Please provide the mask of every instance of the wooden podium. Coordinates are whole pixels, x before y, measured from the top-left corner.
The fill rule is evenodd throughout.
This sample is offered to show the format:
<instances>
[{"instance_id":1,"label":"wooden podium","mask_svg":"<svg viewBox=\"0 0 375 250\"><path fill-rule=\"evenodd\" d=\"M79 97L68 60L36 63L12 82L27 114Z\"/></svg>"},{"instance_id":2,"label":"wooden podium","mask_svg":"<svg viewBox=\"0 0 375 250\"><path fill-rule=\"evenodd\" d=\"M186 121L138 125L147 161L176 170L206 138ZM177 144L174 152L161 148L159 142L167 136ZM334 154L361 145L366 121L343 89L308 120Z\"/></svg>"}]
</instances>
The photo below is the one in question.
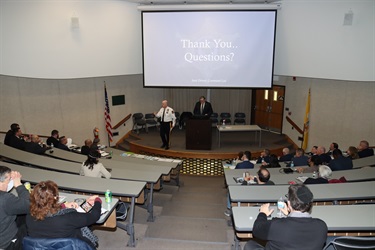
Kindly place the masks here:
<instances>
[{"instance_id":1,"label":"wooden podium","mask_svg":"<svg viewBox=\"0 0 375 250\"><path fill-rule=\"evenodd\" d=\"M212 124L210 119L189 119L186 123L186 149L199 150L211 150L212 138Z\"/></svg>"}]
</instances>

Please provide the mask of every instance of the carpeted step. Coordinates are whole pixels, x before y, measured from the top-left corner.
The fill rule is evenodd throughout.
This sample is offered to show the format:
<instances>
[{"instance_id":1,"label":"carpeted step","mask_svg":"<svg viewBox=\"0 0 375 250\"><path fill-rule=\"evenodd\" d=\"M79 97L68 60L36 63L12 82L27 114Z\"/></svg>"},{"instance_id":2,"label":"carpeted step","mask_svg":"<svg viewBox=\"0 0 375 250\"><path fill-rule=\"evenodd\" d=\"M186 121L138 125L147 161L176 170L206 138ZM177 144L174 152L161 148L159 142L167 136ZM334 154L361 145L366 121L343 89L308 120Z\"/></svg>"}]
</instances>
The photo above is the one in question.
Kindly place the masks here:
<instances>
[{"instance_id":1,"label":"carpeted step","mask_svg":"<svg viewBox=\"0 0 375 250\"><path fill-rule=\"evenodd\" d=\"M225 219L224 211L226 210L226 206L223 201L223 204L211 204L196 202L191 202L190 204L186 202L171 202L165 205L162 210L161 216L170 216L195 218L200 218L205 219L203 218L216 219Z\"/></svg>"},{"instance_id":2,"label":"carpeted step","mask_svg":"<svg viewBox=\"0 0 375 250\"><path fill-rule=\"evenodd\" d=\"M227 242L227 231L226 233L227 225L225 219L184 218L180 217L168 216L159 216L154 223L150 223L146 232L145 238L149 238L170 239L191 241L208 242Z\"/></svg>"}]
</instances>

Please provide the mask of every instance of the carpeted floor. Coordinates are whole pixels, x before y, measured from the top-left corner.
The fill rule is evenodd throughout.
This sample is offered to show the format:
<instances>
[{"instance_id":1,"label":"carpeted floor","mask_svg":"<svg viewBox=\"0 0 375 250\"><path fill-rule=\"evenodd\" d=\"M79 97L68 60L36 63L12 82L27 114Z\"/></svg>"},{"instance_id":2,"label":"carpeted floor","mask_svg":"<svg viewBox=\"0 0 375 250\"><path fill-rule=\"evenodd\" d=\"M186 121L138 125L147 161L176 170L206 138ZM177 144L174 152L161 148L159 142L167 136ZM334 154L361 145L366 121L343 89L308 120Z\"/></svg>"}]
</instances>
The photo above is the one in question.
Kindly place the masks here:
<instances>
[{"instance_id":1,"label":"carpeted floor","mask_svg":"<svg viewBox=\"0 0 375 250\"><path fill-rule=\"evenodd\" d=\"M135 230L137 242L135 249L174 249L180 250L184 249L207 250L211 249L228 250L232 249L234 233L233 228L228 225L228 218L222 213L225 211L227 190L224 187L224 181L223 177L203 177L182 175L180 187L165 185L161 191L155 193L154 198L155 203L154 212L156 218L154 222L147 222L147 210L136 206L135 217ZM126 247L126 243L129 237L126 232L119 229L113 231L95 230L95 234L98 235L100 244L99 249L107 249L111 250L124 249L134 249Z\"/></svg>"}]
</instances>

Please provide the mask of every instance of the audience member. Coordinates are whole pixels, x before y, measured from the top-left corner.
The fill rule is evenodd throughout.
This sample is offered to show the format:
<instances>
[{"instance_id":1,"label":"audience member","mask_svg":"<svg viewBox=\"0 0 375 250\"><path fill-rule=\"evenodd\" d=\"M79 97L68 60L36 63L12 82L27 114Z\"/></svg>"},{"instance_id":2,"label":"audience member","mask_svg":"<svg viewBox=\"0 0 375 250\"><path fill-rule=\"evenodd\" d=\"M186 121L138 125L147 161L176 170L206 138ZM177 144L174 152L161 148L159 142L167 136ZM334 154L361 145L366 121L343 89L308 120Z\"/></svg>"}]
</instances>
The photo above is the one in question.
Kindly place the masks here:
<instances>
[{"instance_id":1,"label":"audience member","mask_svg":"<svg viewBox=\"0 0 375 250\"><path fill-rule=\"evenodd\" d=\"M256 176L251 176L250 175L249 180L246 181L252 180L256 182L256 184L261 185L275 185L275 183L274 182L270 180L271 175L267 168L262 167L258 170L257 174L257 178Z\"/></svg>"},{"instance_id":2,"label":"audience member","mask_svg":"<svg viewBox=\"0 0 375 250\"><path fill-rule=\"evenodd\" d=\"M81 154L85 155L89 155L90 151L90 148L93 143L91 139L86 139L84 142L84 146L81 147Z\"/></svg>"},{"instance_id":3,"label":"audience member","mask_svg":"<svg viewBox=\"0 0 375 250\"><path fill-rule=\"evenodd\" d=\"M323 164L327 164L331 161L331 157L327 154L326 155L326 150L324 146L319 146L317 150L317 154L321 159L323 163Z\"/></svg>"},{"instance_id":4,"label":"audience member","mask_svg":"<svg viewBox=\"0 0 375 250\"><path fill-rule=\"evenodd\" d=\"M51 136L48 138L46 142L48 146L52 146L52 143L54 147L57 147L59 143L59 131L57 130L52 130L51 132Z\"/></svg>"},{"instance_id":5,"label":"audience member","mask_svg":"<svg viewBox=\"0 0 375 250\"><path fill-rule=\"evenodd\" d=\"M25 150L25 147L28 142L25 141L22 135L22 132L19 126L14 126L12 130L12 133L10 133L7 139L8 145L9 146L22 150Z\"/></svg>"},{"instance_id":6,"label":"audience member","mask_svg":"<svg viewBox=\"0 0 375 250\"><path fill-rule=\"evenodd\" d=\"M13 134L14 136L14 131L16 131L20 128L19 124L15 123L13 123L12 125L11 123L10 130L8 130L5 136L4 140L4 144L9 146L11 137L12 137Z\"/></svg>"},{"instance_id":7,"label":"audience member","mask_svg":"<svg viewBox=\"0 0 375 250\"><path fill-rule=\"evenodd\" d=\"M12 170L5 166L0 166L0 237L0 249L13 250L13 249L22 250L22 238L27 235L27 232L23 217L29 212L29 192L21 183L21 173ZM14 186L18 196L16 196L9 192Z\"/></svg>"},{"instance_id":8,"label":"audience member","mask_svg":"<svg viewBox=\"0 0 375 250\"><path fill-rule=\"evenodd\" d=\"M262 163L262 167L263 166L267 168L279 168L282 166L279 163L278 157L274 154L272 154L271 153L270 158L268 165L267 163Z\"/></svg>"},{"instance_id":9,"label":"audience member","mask_svg":"<svg viewBox=\"0 0 375 250\"><path fill-rule=\"evenodd\" d=\"M42 181L36 185L31 193L30 200L30 215L27 215L26 222L29 236L37 238L78 238L86 242L92 247L96 249L98 239L90 230L87 226L93 225L100 218L101 210L101 199L97 196L92 196L87 199L88 203L93 206L89 213L80 213L76 211L78 204L74 202L67 202L63 204L59 204L59 194L57 184L52 181Z\"/></svg>"},{"instance_id":10,"label":"audience member","mask_svg":"<svg viewBox=\"0 0 375 250\"><path fill-rule=\"evenodd\" d=\"M282 153L283 155L279 158L279 162L291 161L292 157L293 159L293 154L291 154L289 148L283 148Z\"/></svg>"},{"instance_id":11,"label":"audience member","mask_svg":"<svg viewBox=\"0 0 375 250\"><path fill-rule=\"evenodd\" d=\"M309 156L312 156L317 154L317 152L318 146L313 146L309 154Z\"/></svg>"},{"instance_id":12,"label":"audience member","mask_svg":"<svg viewBox=\"0 0 375 250\"><path fill-rule=\"evenodd\" d=\"M267 241L265 247L253 240L248 241L243 250L266 249L275 249L282 250L286 249L291 250L312 250L323 249L327 236L328 229L325 222L317 218L312 218L310 214L313 203L313 195L309 188L302 184L296 184L289 187L288 196L288 201L281 210L288 217L282 218L276 218L269 221L267 217L271 215L274 210L270 208L270 203L264 204L260 207L260 212L254 223L253 230L253 236L258 239Z\"/></svg>"},{"instance_id":13,"label":"audience member","mask_svg":"<svg viewBox=\"0 0 375 250\"><path fill-rule=\"evenodd\" d=\"M358 151L356 147L352 146L350 146L347 151L348 158L353 159L351 160L357 159L359 158Z\"/></svg>"},{"instance_id":14,"label":"audience member","mask_svg":"<svg viewBox=\"0 0 375 250\"><path fill-rule=\"evenodd\" d=\"M56 147L57 148L68 151L70 151L70 150L67 145L68 140L67 139L65 136L61 136L59 139L59 142Z\"/></svg>"},{"instance_id":15,"label":"audience member","mask_svg":"<svg viewBox=\"0 0 375 250\"><path fill-rule=\"evenodd\" d=\"M264 162L269 163L270 159L269 154L270 156L270 150L268 149L264 149L261 153L259 158L258 158L256 163L262 163Z\"/></svg>"},{"instance_id":16,"label":"audience member","mask_svg":"<svg viewBox=\"0 0 375 250\"><path fill-rule=\"evenodd\" d=\"M309 178L304 181L304 184L325 184L329 183L329 180L327 179L331 178L332 174L332 171L328 166L324 165L320 165L319 168L319 177L317 178Z\"/></svg>"},{"instance_id":17,"label":"audience member","mask_svg":"<svg viewBox=\"0 0 375 250\"><path fill-rule=\"evenodd\" d=\"M304 166L308 165L308 157L304 155L304 150L302 148L298 148L296 151L295 155L292 159L292 161L295 167L300 166Z\"/></svg>"},{"instance_id":18,"label":"audience member","mask_svg":"<svg viewBox=\"0 0 375 250\"><path fill-rule=\"evenodd\" d=\"M333 155L334 159L329 163L329 167L330 167L332 171L345 170L352 169L353 167L353 163L351 159L346 157L343 157L341 150L337 149L336 148L333 152Z\"/></svg>"},{"instance_id":19,"label":"audience member","mask_svg":"<svg viewBox=\"0 0 375 250\"><path fill-rule=\"evenodd\" d=\"M241 161L242 159L242 162L237 164L235 169L250 169L254 168L254 164L250 162L251 156L251 152L249 151L245 151L243 155Z\"/></svg>"},{"instance_id":20,"label":"audience member","mask_svg":"<svg viewBox=\"0 0 375 250\"><path fill-rule=\"evenodd\" d=\"M318 172L319 170L319 166L323 164L322 163L321 158L317 155L313 155L308 161L309 167L307 168L297 168L297 171L300 173L307 173Z\"/></svg>"},{"instance_id":21,"label":"audience member","mask_svg":"<svg viewBox=\"0 0 375 250\"><path fill-rule=\"evenodd\" d=\"M36 154L44 154L45 152L48 148L45 146L41 145L41 140L40 140L38 135L31 135L31 140L30 142L25 144L25 151Z\"/></svg>"},{"instance_id":22,"label":"audience member","mask_svg":"<svg viewBox=\"0 0 375 250\"><path fill-rule=\"evenodd\" d=\"M372 156L374 155L374 150L371 148L369 148L369 144L368 141L362 140L364 141L361 141L357 149L358 149L358 153L360 159L361 158Z\"/></svg>"},{"instance_id":23,"label":"audience member","mask_svg":"<svg viewBox=\"0 0 375 250\"><path fill-rule=\"evenodd\" d=\"M328 155L332 155L333 150L338 149L339 149L339 147L337 143L333 142L330 144L329 151L327 153Z\"/></svg>"},{"instance_id":24,"label":"audience member","mask_svg":"<svg viewBox=\"0 0 375 250\"><path fill-rule=\"evenodd\" d=\"M97 159L101 156L99 152L95 150L91 150L86 161L82 164L80 172L80 176L81 175L92 177L104 177L110 180L111 176L111 175L108 171L103 165L103 164L98 162L100 161Z\"/></svg>"}]
</instances>

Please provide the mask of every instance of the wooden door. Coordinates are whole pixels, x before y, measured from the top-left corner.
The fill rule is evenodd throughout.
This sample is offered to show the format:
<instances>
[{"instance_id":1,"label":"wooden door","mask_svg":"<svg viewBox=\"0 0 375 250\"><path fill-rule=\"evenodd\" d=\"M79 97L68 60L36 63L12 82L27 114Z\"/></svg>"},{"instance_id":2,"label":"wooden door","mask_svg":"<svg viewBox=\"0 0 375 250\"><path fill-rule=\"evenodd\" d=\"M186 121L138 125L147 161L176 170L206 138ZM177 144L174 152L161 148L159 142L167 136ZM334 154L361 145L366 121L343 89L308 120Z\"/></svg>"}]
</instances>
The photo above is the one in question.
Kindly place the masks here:
<instances>
[{"instance_id":1,"label":"wooden door","mask_svg":"<svg viewBox=\"0 0 375 250\"><path fill-rule=\"evenodd\" d=\"M272 89L260 89L253 91L253 109L252 124L258 124L261 128L281 133L282 131L282 125L284 105L285 88L284 86L274 85Z\"/></svg>"}]
</instances>

